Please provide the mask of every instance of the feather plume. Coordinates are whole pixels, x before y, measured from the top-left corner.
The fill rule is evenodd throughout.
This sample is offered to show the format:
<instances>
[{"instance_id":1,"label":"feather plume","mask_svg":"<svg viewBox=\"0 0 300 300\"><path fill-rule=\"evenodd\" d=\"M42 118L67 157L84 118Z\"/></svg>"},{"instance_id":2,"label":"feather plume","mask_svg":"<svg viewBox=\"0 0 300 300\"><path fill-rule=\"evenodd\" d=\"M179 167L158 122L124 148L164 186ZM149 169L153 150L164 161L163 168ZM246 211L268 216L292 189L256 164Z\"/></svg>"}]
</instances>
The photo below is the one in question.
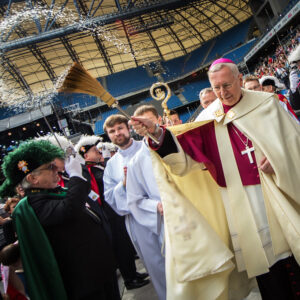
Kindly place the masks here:
<instances>
[{"instance_id":1,"label":"feather plume","mask_svg":"<svg viewBox=\"0 0 300 300\"><path fill-rule=\"evenodd\" d=\"M79 152L81 147L84 146L92 146L97 145L100 141L101 143L102 137L97 136L93 135L82 135L80 139L75 146L75 150L78 152Z\"/></svg>"}]
</instances>

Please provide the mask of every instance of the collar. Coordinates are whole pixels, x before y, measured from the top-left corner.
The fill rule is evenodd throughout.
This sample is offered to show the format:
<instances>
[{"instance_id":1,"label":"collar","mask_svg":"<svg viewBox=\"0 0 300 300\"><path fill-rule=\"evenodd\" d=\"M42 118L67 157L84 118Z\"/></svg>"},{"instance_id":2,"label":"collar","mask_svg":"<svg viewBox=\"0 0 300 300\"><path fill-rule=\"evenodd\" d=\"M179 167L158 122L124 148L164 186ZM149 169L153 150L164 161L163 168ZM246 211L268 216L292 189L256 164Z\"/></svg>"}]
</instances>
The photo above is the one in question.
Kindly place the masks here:
<instances>
[{"instance_id":1,"label":"collar","mask_svg":"<svg viewBox=\"0 0 300 300\"><path fill-rule=\"evenodd\" d=\"M210 105L204 110L200 113L198 121L210 121L214 120L219 123L219 122L223 121L224 126L225 125L239 118L253 110L264 102L272 96L272 94L263 92L251 91L242 89L242 97L240 101L233 106L225 113L224 111L224 107L222 103L218 98Z\"/></svg>"},{"instance_id":2,"label":"collar","mask_svg":"<svg viewBox=\"0 0 300 300\"><path fill-rule=\"evenodd\" d=\"M63 188L59 186L55 187L57 188L51 189L47 189L35 188L31 188L26 190L25 193L26 196L30 195L39 194L65 194L65 193L67 189Z\"/></svg>"},{"instance_id":3,"label":"collar","mask_svg":"<svg viewBox=\"0 0 300 300\"><path fill-rule=\"evenodd\" d=\"M122 156L124 157L128 157L137 152L140 146L141 141L139 141L133 140L132 144L126 149L125 150L119 149L118 153Z\"/></svg>"},{"instance_id":4,"label":"collar","mask_svg":"<svg viewBox=\"0 0 300 300\"><path fill-rule=\"evenodd\" d=\"M106 168L101 164L101 162L99 162L99 163L86 161L85 164L86 167L89 168L91 167L96 168L103 170Z\"/></svg>"},{"instance_id":5,"label":"collar","mask_svg":"<svg viewBox=\"0 0 300 300\"><path fill-rule=\"evenodd\" d=\"M94 166L98 164L97 162L87 161L85 163L86 166Z\"/></svg>"}]
</instances>

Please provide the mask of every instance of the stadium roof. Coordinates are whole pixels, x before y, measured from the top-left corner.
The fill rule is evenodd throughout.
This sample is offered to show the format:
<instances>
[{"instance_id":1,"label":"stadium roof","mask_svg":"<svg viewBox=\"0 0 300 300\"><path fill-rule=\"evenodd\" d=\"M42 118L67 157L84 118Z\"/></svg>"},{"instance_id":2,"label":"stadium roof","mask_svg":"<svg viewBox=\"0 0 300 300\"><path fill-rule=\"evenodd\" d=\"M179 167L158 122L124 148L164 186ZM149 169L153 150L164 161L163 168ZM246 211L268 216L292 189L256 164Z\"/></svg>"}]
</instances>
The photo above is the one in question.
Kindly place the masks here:
<instances>
[{"instance_id":1,"label":"stadium roof","mask_svg":"<svg viewBox=\"0 0 300 300\"><path fill-rule=\"evenodd\" d=\"M1 61L0 70L0 102L5 103L15 103L24 97L39 94L52 89L57 79L74 61L79 61L94 77L101 77L127 69L145 65L155 61L166 61L189 53L220 34L253 15L248 4L249 0L218 0L212 1L202 0L194 1L172 0L134 1L114 0L38 0L14 1L0 0L0 57Z\"/></svg>"}]
</instances>

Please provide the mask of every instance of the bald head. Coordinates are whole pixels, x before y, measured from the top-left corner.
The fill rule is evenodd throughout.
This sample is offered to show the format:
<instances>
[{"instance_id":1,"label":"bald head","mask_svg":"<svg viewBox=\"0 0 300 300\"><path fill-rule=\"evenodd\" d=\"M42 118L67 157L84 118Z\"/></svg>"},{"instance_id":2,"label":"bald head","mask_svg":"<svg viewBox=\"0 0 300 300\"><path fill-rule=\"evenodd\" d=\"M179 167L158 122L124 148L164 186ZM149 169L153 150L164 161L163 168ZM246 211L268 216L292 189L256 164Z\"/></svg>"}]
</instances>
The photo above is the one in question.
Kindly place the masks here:
<instances>
[{"instance_id":1,"label":"bald head","mask_svg":"<svg viewBox=\"0 0 300 300\"><path fill-rule=\"evenodd\" d=\"M206 88L202 90L201 90L199 94L200 102L201 105L204 109L208 107L211 103L215 101L217 97L216 96L212 89L213 88Z\"/></svg>"}]
</instances>

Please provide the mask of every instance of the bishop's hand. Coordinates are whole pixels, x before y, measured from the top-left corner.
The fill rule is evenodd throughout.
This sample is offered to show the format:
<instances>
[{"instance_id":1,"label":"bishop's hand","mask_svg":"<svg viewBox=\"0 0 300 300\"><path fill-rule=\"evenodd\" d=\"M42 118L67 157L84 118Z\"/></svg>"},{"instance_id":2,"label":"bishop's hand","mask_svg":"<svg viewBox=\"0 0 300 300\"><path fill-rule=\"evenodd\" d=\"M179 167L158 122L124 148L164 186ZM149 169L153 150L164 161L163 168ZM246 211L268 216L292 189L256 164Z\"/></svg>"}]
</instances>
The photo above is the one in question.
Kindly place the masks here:
<instances>
[{"instance_id":1,"label":"bishop's hand","mask_svg":"<svg viewBox=\"0 0 300 300\"><path fill-rule=\"evenodd\" d=\"M259 164L258 163L258 168L263 172L267 174L273 174L274 172L274 170L267 158L264 156L261 160Z\"/></svg>"},{"instance_id":2,"label":"bishop's hand","mask_svg":"<svg viewBox=\"0 0 300 300\"><path fill-rule=\"evenodd\" d=\"M154 135L154 137L158 138L161 134L159 130L156 130L157 126L156 125L152 120L142 117L131 117L131 120L129 121L129 125L131 125L135 132L140 135L142 136L146 136L148 132L149 133Z\"/></svg>"}]
</instances>

